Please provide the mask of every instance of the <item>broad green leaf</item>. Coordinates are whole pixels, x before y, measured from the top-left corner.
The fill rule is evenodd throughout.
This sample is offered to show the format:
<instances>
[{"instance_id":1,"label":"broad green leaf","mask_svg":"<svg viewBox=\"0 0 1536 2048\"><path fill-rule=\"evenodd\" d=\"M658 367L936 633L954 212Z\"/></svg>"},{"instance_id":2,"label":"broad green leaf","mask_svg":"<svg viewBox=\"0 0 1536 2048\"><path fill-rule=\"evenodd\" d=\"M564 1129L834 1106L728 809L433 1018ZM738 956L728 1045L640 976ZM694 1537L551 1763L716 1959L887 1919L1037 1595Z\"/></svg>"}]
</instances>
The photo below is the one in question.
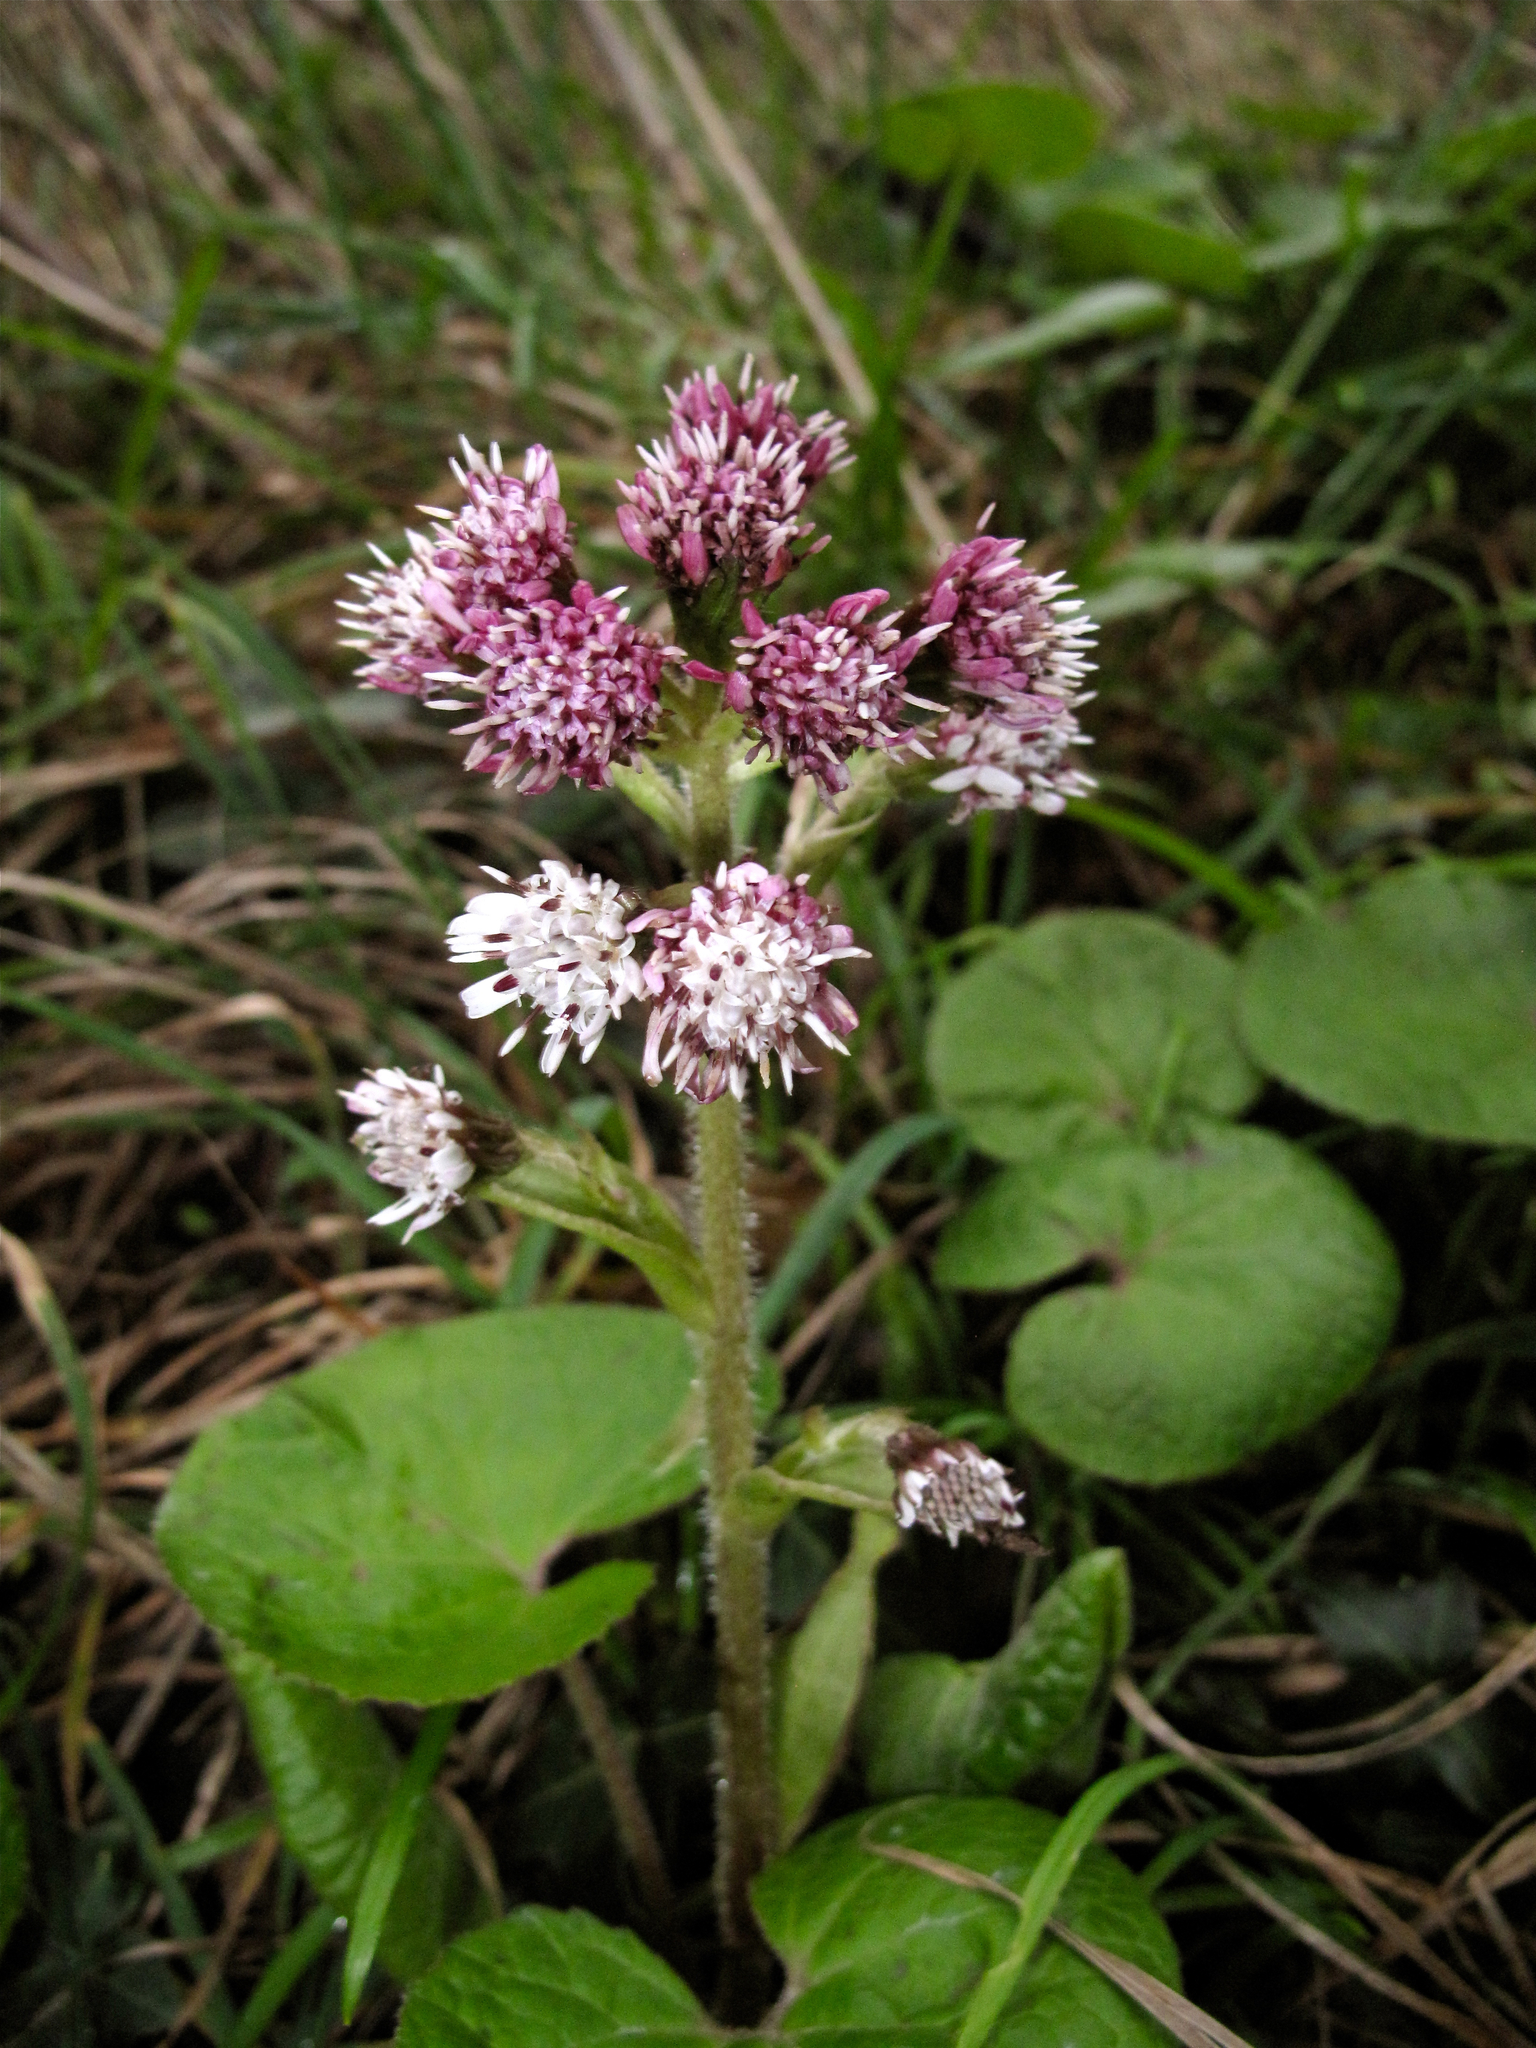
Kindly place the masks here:
<instances>
[{"instance_id":1,"label":"broad green leaf","mask_svg":"<svg viewBox=\"0 0 1536 2048\"><path fill-rule=\"evenodd\" d=\"M0 1948L1 1952L25 1902L29 1878L29 1848L25 1814L14 1783L4 1764L0 1761Z\"/></svg>"},{"instance_id":2,"label":"broad green leaf","mask_svg":"<svg viewBox=\"0 0 1536 2048\"><path fill-rule=\"evenodd\" d=\"M216 1626L287 1670L348 1695L432 1703L474 1697L566 1657L631 1610L651 1580L649 1565L604 1561L548 1587L548 1565L571 1539L617 1528L683 1499L698 1485L692 1351L680 1323L655 1311L574 1305L490 1312L392 1332L274 1389L254 1410L215 1426L199 1440L162 1505L156 1535L175 1579Z\"/></svg>"},{"instance_id":3,"label":"broad green leaf","mask_svg":"<svg viewBox=\"0 0 1536 2048\"><path fill-rule=\"evenodd\" d=\"M950 87L890 103L883 112L880 135L881 158L891 170L918 183L935 183L958 166L967 164L1002 185L1017 179L1044 181L1068 177L1081 168L1092 151L1099 125L1095 112L1085 100L1057 89L1002 82L988 82Z\"/></svg>"},{"instance_id":4,"label":"broad green leaf","mask_svg":"<svg viewBox=\"0 0 1536 2048\"><path fill-rule=\"evenodd\" d=\"M708 1282L688 1234L667 1201L614 1158L587 1132L559 1136L529 1125L519 1132L519 1158L482 1190L489 1199L524 1214L592 1238L630 1260L650 1282L659 1300L692 1329L706 1329L710 1320Z\"/></svg>"},{"instance_id":5,"label":"broad green leaf","mask_svg":"<svg viewBox=\"0 0 1536 2048\"><path fill-rule=\"evenodd\" d=\"M858 1739L871 1795L886 1799L917 1791L1010 1793L1033 1772L1049 1764L1054 1753L1103 1702L1112 1673L1130 1641L1130 1584L1123 1551L1103 1548L1080 1559L1048 1590L1019 1634L990 1660L963 1664L943 1655L917 1654L886 1657L872 1673L859 1717Z\"/></svg>"},{"instance_id":6,"label":"broad green leaf","mask_svg":"<svg viewBox=\"0 0 1536 2048\"><path fill-rule=\"evenodd\" d=\"M224 1657L241 1697L258 1759L273 1794L274 1814L284 1839L316 1890L335 1914L350 1920L356 1912L364 1878L405 1765L370 1709L344 1700L325 1688L279 1674L265 1658L226 1641ZM486 1915L487 1902L472 1877L458 1834L440 1809L429 1803L421 1813L383 1928L377 1955L393 1976L406 1982L428 1967L453 1936Z\"/></svg>"},{"instance_id":7,"label":"broad green leaf","mask_svg":"<svg viewBox=\"0 0 1536 2048\"><path fill-rule=\"evenodd\" d=\"M1178 301L1163 287L1139 278L1110 281L1075 292L1059 305L1018 326L956 350L925 366L925 376L940 382L961 382L986 374L1008 363L1035 359L1086 340L1163 324L1177 317Z\"/></svg>"},{"instance_id":8,"label":"broad green leaf","mask_svg":"<svg viewBox=\"0 0 1536 2048\"><path fill-rule=\"evenodd\" d=\"M459 1939L407 1995L396 2040L399 2048L569 2048L616 2048L621 2041L642 2048L712 2048L728 2038L707 2016L688 1987L628 1929L611 1928L580 1909L562 1912L541 1906L523 1906L496 1924Z\"/></svg>"},{"instance_id":9,"label":"broad green leaf","mask_svg":"<svg viewBox=\"0 0 1536 2048\"><path fill-rule=\"evenodd\" d=\"M1017 1200L1028 1248L1059 1232L1063 1269L1091 1260L1100 1271L1049 1296L1026 1314L1012 1342L1005 1392L1016 1420L1057 1454L1093 1472L1137 1483L1162 1483L1216 1473L1308 1424L1361 1380L1389 1338L1401 1290L1395 1254L1379 1224L1342 1181L1308 1154L1266 1131L1212 1125L1197 1144L1178 1156L1127 1146L1013 1171L997 1187L988 1213L994 1287L1020 1286L1000 1221L1007 1203ZM980 1285L981 1246L972 1244L970 1270ZM1040 1258L1021 1268L1043 1278Z\"/></svg>"},{"instance_id":10,"label":"broad green leaf","mask_svg":"<svg viewBox=\"0 0 1536 2048\"><path fill-rule=\"evenodd\" d=\"M1048 914L1031 922L949 983L937 1006L928 1044L928 1067L940 1100L960 1116L974 1145L995 1158L1026 1159L1067 1144L1109 1141L1128 1132L1178 1143L1191 1112L1234 1117L1254 1098L1260 1079L1237 1040L1234 1020L1235 970L1226 955L1146 915L1107 910Z\"/></svg>"},{"instance_id":11,"label":"broad green leaf","mask_svg":"<svg viewBox=\"0 0 1536 2048\"><path fill-rule=\"evenodd\" d=\"M806 1619L790 1640L776 1668L774 1738L781 1842L792 1842L810 1820L844 1753L873 1644L875 1613L875 1577L880 1564L898 1542L898 1532L890 1516L855 1513L849 1552L824 1585Z\"/></svg>"},{"instance_id":12,"label":"broad green leaf","mask_svg":"<svg viewBox=\"0 0 1536 2048\"><path fill-rule=\"evenodd\" d=\"M1217 298L1237 298L1246 292L1250 278L1239 244L1158 219L1138 209L1109 203L1095 203L1072 207L1059 216L1054 227L1064 262L1078 276L1118 276L1128 272L1172 288Z\"/></svg>"},{"instance_id":13,"label":"broad green leaf","mask_svg":"<svg viewBox=\"0 0 1536 2048\"><path fill-rule=\"evenodd\" d=\"M871 1853L870 1843L892 1844L962 1866L1021 1893L1057 1831L1057 1817L1009 1800L922 1797L850 1816L811 1836L767 1868L753 1890L757 1913L795 1988L780 2021L783 2037L824 2048L952 2048L965 2009L983 1976L1007 1954L1019 1923L1018 1911L1003 1900ZM989 2037L989 2048L1167 2048L1163 2032L1097 1971L1047 1935L1010 1994ZM1165 1927L1128 1871L1101 1847L1087 1848L1054 1909L1066 1926L1172 1985L1178 1984L1178 1955Z\"/></svg>"},{"instance_id":14,"label":"broad green leaf","mask_svg":"<svg viewBox=\"0 0 1536 2048\"><path fill-rule=\"evenodd\" d=\"M1390 872L1356 899L1255 939L1244 958L1240 988L1240 1027L1251 1053L1270 1073L1328 1108L1374 1125L1399 1125L1432 1137L1472 1143L1536 1145L1536 893L1504 883L1473 867L1435 860Z\"/></svg>"}]
</instances>

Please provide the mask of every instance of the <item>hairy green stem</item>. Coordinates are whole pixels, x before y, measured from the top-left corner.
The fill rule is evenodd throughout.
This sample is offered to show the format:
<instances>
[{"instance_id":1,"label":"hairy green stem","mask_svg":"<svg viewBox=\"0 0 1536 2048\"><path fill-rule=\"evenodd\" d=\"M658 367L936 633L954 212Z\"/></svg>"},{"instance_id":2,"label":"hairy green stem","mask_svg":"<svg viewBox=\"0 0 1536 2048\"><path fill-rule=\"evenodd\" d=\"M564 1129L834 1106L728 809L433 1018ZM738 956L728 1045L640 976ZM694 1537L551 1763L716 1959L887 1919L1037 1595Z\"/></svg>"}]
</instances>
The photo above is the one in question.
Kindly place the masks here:
<instances>
[{"instance_id":1,"label":"hairy green stem","mask_svg":"<svg viewBox=\"0 0 1536 2048\"><path fill-rule=\"evenodd\" d=\"M745 1183L744 1119L741 1107L730 1093L695 1111L694 1193L699 1252L708 1277L713 1307L711 1326L700 1342L704 1403L708 1525L717 1657L717 1802L716 1897L725 1946L745 1958L762 1952L748 1888L774 1846L776 1815L770 1734L767 1614L767 1540L740 1487L757 1459L752 1380L751 1221ZM733 854L727 742L722 736L699 747L689 771L694 873L702 879Z\"/></svg>"}]
</instances>

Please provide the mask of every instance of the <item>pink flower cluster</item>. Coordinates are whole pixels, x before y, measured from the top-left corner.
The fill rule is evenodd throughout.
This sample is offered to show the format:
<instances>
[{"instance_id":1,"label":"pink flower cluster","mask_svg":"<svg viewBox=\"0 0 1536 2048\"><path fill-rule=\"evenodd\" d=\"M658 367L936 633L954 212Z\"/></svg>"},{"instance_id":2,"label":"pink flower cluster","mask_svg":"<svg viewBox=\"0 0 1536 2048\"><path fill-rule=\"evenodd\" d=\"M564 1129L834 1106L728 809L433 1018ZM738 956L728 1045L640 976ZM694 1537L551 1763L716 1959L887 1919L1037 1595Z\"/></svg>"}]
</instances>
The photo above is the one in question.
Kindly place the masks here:
<instances>
[{"instance_id":1,"label":"pink flower cluster","mask_svg":"<svg viewBox=\"0 0 1536 2048\"><path fill-rule=\"evenodd\" d=\"M1088 653L1097 629L1060 574L1039 572L1020 559L1024 542L979 533L951 551L922 604L925 626L947 632L946 653L957 684L982 703L976 711L956 707L922 737L942 766L931 787L958 796L956 823L981 810L1026 807L1053 814L1095 785L1073 762L1072 749L1090 744L1075 715L1091 694L1080 687L1093 666Z\"/></svg>"},{"instance_id":2,"label":"pink flower cluster","mask_svg":"<svg viewBox=\"0 0 1536 2048\"><path fill-rule=\"evenodd\" d=\"M905 703L924 704L906 694L904 673L922 646L946 630L942 623L925 626L903 639L896 611L877 621L869 616L889 595L883 588L843 596L821 612L790 615L768 626L749 600L741 606L747 635L732 642L740 652L735 672L726 677L695 662L689 672L721 682L727 704L743 715L759 738L748 760L764 746L795 775L810 774L828 796L849 786L845 761L859 747L888 746L914 736L898 728Z\"/></svg>"},{"instance_id":3,"label":"pink flower cluster","mask_svg":"<svg viewBox=\"0 0 1536 2048\"><path fill-rule=\"evenodd\" d=\"M617 485L624 500L616 515L625 543L672 585L700 586L717 570L733 568L746 591L773 586L795 565L794 545L813 530L798 517L809 488L848 461L845 423L822 411L802 423L790 408L796 379L773 385L752 378L752 358L747 357L734 397L712 366L688 379L679 393L667 392L673 410L668 436L639 451L643 466L632 483Z\"/></svg>"},{"instance_id":4,"label":"pink flower cluster","mask_svg":"<svg viewBox=\"0 0 1536 2048\"><path fill-rule=\"evenodd\" d=\"M343 605L353 636L346 643L369 656L359 673L366 684L425 697L434 708L472 708L453 689L480 700L480 716L457 730L474 735L465 766L494 773L499 787L521 768L523 793L547 792L563 774L594 789L609 784L613 761L628 761L659 718L661 667L682 653L630 623L615 591L599 596L589 583L574 581L572 551L555 462L541 445L528 450L522 480L507 476L494 443L488 461L464 441L464 465L452 465L466 498L458 513L424 506L437 521L430 541L411 533L408 560L354 580L364 597ZM462 657L483 665L473 677L456 665Z\"/></svg>"},{"instance_id":5,"label":"pink flower cluster","mask_svg":"<svg viewBox=\"0 0 1536 2048\"><path fill-rule=\"evenodd\" d=\"M563 775L594 789L610 783L612 761L628 761L659 717L661 673L667 659L681 660L683 651L630 624L614 590L601 596L584 580L572 586L568 603L549 596L508 612L477 637L477 650L490 666L466 688L483 697L482 714L454 731L475 736L464 765L495 774L498 788L526 765L519 787L524 794L544 794Z\"/></svg>"},{"instance_id":6,"label":"pink flower cluster","mask_svg":"<svg viewBox=\"0 0 1536 2048\"><path fill-rule=\"evenodd\" d=\"M705 1104L729 1091L742 1099L749 1070L756 1065L766 1084L772 1058L778 1057L786 1088L792 1090L794 1073L814 1070L794 1040L802 1024L833 1051L847 1051L841 1041L857 1025L857 1014L824 973L827 965L841 958L866 957L847 927L832 923L801 877L792 882L751 861L732 868L722 862L711 885L696 886L686 909L647 911L630 928L652 930L653 947L641 973L653 1000L642 1071L656 1085L669 1067L678 1090Z\"/></svg>"}]
</instances>

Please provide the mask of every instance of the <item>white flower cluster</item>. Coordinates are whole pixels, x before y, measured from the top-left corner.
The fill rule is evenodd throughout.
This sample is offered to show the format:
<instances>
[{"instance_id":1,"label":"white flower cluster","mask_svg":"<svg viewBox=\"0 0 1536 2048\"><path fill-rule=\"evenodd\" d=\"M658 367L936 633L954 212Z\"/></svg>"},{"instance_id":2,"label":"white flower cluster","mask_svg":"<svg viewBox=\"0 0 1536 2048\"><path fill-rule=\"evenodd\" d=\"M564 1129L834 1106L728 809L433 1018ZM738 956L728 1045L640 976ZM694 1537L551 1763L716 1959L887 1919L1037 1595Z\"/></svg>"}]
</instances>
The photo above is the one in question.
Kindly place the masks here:
<instances>
[{"instance_id":1,"label":"white flower cluster","mask_svg":"<svg viewBox=\"0 0 1536 2048\"><path fill-rule=\"evenodd\" d=\"M837 959L868 956L854 944L849 928L831 923L801 876L793 883L750 861L729 869L722 861L712 886L697 886L686 909L650 911L635 924L654 927L654 946L643 975L655 1003L649 1022L642 1072L654 1086L671 1067L677 1089L706 1104L729 1090L741 1100L752 1066L768 1081L772 1056L779 1059L786 1089L792 1089L794 1072L813 1070L794 1039L803 1024L832 1050L846 1052L841 1040L858 1024L852 1007L826 976L825 967Z\"/></svg>"},{"instance_id":2,"label":"white flower cluster","mask_svg":"<svg viewBox=\"0 0 1536 2048\"><path fill-rule=\"evenodd\" d=\"M379 1183L402 1191L400 1198L370 1219L378 1225L412 1219L404 1238L438 1223L463 1200L463 1190L474 1177L475 1165L463 1143L465 1123L456 1113L462 1106L462 1096L446 1087L442 1067L436 1067L430 1081L400 1069L382 1068L366 1074L351 1090L339 1092L347 1110L365 1119L353 1134L353 1143L369 1157L368 1172Z\"/></svg>"},{"instance_id":3,"label":"white flower cluster","mask_svg":"<svg viewBox=\"0 0 1536 2048\"><path fill-rule=\"evenodd\" d=\"M457 963L499 961L498 972L463 991L463 1003L471 1018L483 1017L509 1005L527 1005L549 1017L540 1067L552 1075L574 1037L585 1063L595 1053L608 1023L643 990L634 937L625 920L633 907L619 885L545 859L539 873L513 888L474 896L448 929L449 956ZM501 1045L503 1055L521 1041L532 1020L524 1020ZM494 880L509 885L507 874L487 868Z\"/></svg>"},{"instance_id":4,"label":"white flower cluster","mask_svg":"<svg viewBox=\"0 0 1536 2048\"><path fill-rule=\"evenodd\" d=\"M976 714L950 713L925 736L934 757L952 764L931 781L933 790L959 797L952 821L960 823L982 809L1012 809L1025 806L1050 816L1062 812L1068 799L1088 796L1096 785L1092 777L1073 765L1070 748L1091 745L1069 704L1041 699L1039 716L1027 722L1013 722L988 709Z\"/></svg>"},{"instance_id":5,"label":"white flower cluster","mask_svg":"<svg viewBox=\"0 0 1536 2048\"><path fill-rule=\"evenodd\" d=\"M915 1424L891 1437L885 1455L895 1474L895 1519L901 1528L920 1527L956 1546L963 1535L985 1543L994 1540L1008 1541L1008 1532L1023 1529L1022 1494L1011 1485L1006 1469L966 1439L945 1439L934 1431Z\"/></svg>"}]
</instances>

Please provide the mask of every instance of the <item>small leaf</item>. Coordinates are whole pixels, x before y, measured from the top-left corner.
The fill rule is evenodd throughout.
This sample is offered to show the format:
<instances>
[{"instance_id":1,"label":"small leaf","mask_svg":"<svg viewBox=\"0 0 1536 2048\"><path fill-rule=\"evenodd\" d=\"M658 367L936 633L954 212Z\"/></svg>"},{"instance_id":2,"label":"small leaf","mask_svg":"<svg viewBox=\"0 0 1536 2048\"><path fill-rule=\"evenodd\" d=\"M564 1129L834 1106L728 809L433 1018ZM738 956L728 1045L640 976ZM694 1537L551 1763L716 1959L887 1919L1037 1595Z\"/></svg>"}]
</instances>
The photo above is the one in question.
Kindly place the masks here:
<instances>
[{"instance_id":1,"label":"small leaf","mask_svg":"<svg viewBox=\"0 0 1536 2048\"><path fill-rule=\"evenodd\" d=\"M1178 1143L1192 1112L1235 1117L1254 1098L1260 1079L1235 1036L1235 968L1224 954L1147 916L1115 911L1088 911L1039 917L952 981L941 996L929 1036L928 1066L938 1096L963 1119L973 1144L993 1157L1024 1160L1063 1145L1102 1142L1131 1131Z\"/></svg>"},{"instance_id":2,"label":"small leaf","mask_svg":"<svg viewBox=\"0 0 1536 2048\"><path fill-rule=\"evenodd\" d=\"M1025 1228L1026 1251L1058 1239L1063 1266L1094 1261L1108 1271L1051 1294L1025 1315L1011 1346L1005 1391L1014 1417L1051 1450L1088 1470L1135 1483L1157 1484L1216 1473L1309 1423L1360 1382L1389 1338L1401 1289L1395 1254L1380 1225L1343 1182L1309 1155L1266 1131L1210 1126L1196 1147L1173 1157L1130 1146L1013 1170L991 1203L992 1286L1015 1286L1020 1269L1042 1278L1043 1257L1011 1266L998 1215L1011 1201L1040 1206L1046 1220ZM980 1285L980 1245L971 1245L969 1270Z\"/></svg>"},{"instance_id":3,"label":"small leaf","mask_svg":"<svg viewBox=\"0 0 1536 2048\"><path fill-rule=\"evenodd\" d=\"M987 82L944 88L887 104L882 115L880 137L881 158L890 169L918 183L934 183L965 162L1001 186L1017 180L1046 181L1070 177L1087 161L1097 137L1099 121L1089 102L1058 89L1000 82Z\"/></svg>"},{"instance_id":4,"label":"small leaf","mask_svg":"<svg viewBox=\"0 0 1536 2048\"><path fill-rule=\"evenodd\" d=\"M1123 1551L1103 1548L1078 1560L1044 1595L1024 1628L993 1659L967 1664L932 1654L898 1655L881 1660L871 1677L859 1719L858 1736L870 1792L879 1799L920 1791L1009 1793L1050 1758L1106 1696L1109 1680L1130 1639L1130 1584Z\"/></svg>"},{"instance_id":5,"label":"small leaf","mask_svg":"<svg viewBox=\"0 0 1536 2048\"><path fill-rule=\"evenodd\" d=\"M560 1137L532 1125L519 1130L519 1161L483 1188L488 1200L593 1239L630 1260L650 1282L659 1300L692 1329L708 1329L711 1315L708 1282L688 1234L666 1200L615 1159L587 1132Z\"/></svg>"},{"instance_id":6,"label":"small leaf","mask_svg":"<svg viewBox=\"0 0 1536 2048\"><path fill-rule=\"evenodd\" d=\"M1254 939L1242 964L1239 1023L1248 1049L1268 1072L1328 1108L1372 1125L1399 1125L1432 1137L1471 1143L1536 1145L1536 896L1468 865L1432 860L1392 871L1351 902Z\"/></svg>"},{"instance_id":7,"label":"small leaf","mask_svg":"<svg viewBox=\"0 0 1536 2048\"><path fill-rule=\"evenodd\" d=\"M14 1783L4 1764L0 1761L0 1947L2 1951L25 1902L29 1879L29 1848L25 1814Z\"/></svg>"},{"instance_id":8,"label":"small leaf","mask_svg":"<svg viewBox=\"0 0 1536 2048\"><path fill-rule=\"evenodd\" d=\"M945 2048L983 1977L1008 1954L1019 1924L1019 1910L1009 1902L870 1852L886 1844L965 1867L1021 1895L1058 1832L1057 1817L1010 1800L924 1797L854 1814L810 1836L767 1868L754 1887L754 1903L765 1932L786 1966L793 1993L779 2020L783 2037L824 2048ZM1167 2038L1137 2007L1088 1964L1047 1936L1016 1981L988 2038L990 2048L1161 2048ZM1128 1871L1105 1849L1087 1846L1053 1909L1072 1930L1176 1986L1178 1955L1165 1927Z\"/></svg>"},{"instance_id":9,"label":"small leaf","mask_svg":"<svg viewBox=\"0 0 1536 2048\"><path fill-rule=\"evenodd\" d=\"M629 1930L609 1927L581 1910L561 1912L542 1906L524 1906L494 1925L459 1939L407 1995L396 2040L399 2048L535 2048L609 2048L621 2041L643 2048L713 2048L725 2040L684 1983Z\"/></svg>"},{"instance_id":10,"label":"small leaf","mask_svg":"<svg viewBox=\"0 0 1536 2048\"><path fill-rule=\"evenodd\" d=\"M265 1658L226 1642L224 1658L241 1696L258 1759L272 1791L275 1816L285 1842L332 1913L350 1920L356 1913L365 1878L405 1766L370 1709L344 1701L331 1691L277 1673ZM380 1959L395 1978L406 1982L427 1968L451 1937L484 1915L487 1903L474 1883L459 1837L446 1816L429 1804L421 1813L376 1947Z\"/></svg>"},{"instance_id":11,"label":"small leaf","mask_svg":"<svg viewBox=\"0 0 1536 2048\"><path fill-rule=\"evenodd\" d=\"M1178 301L1166 289L1137 277L1103 283L1075 292L1058 305L1020 325L965 346L925 366L925 375L934 381L958 383L977 378L1009 363L1031 360L1100 336L1130 332L1168 323L1177 317Z\"/></svg>"},{"instance_id":12,"label":"small leaf","mask_svg":"<svg viewBox=\"0 0 1536 2048\"><path fill-rule=\"evenodd\" d=\"M490 1312L392 1332L272 1390L254 1410L214 1426L198 1441L162 1505L156 1533L173 1576L216 1626L279 1665L348 1695L429 1703L472 1698L566 1657L630 1611L651 1580L650 1566L611 1559L547 1587L548 1563L572 1539L620 1527L685 1498L698 1486L692 1350L679 1322L652 1310L576 1305Z\"/></svg>"},{"instance_id":13,"label":"small leaf","mask_svg":"<svg viewBox=\"0 0 1536 2048\"><path fill-rule=\"evenodd\" d=\"M1056 236L1067 267L1078 276L1118 276L1128 272L1172 288L1217 298L1243 297L1251 281L1239 244L1159 219L1139 209L1106 202L1071 207L1056 219Z\"/></svg>"},{"instance_id":14,"label":"small leaf","mask_svg":"<svg viewBox=\"0 0 1536 2048\"><path fill-rule=\"evenodd\" d=\"M854 1514L849 1552L824 1585L806 1619L789 1642L776 1672L774 1741L781 1841L789 1843L804 1829L841 1761L873 1645L876 1571L898 1540L898 1531L889 1516Z\"/></svg>"}]
</instances>

